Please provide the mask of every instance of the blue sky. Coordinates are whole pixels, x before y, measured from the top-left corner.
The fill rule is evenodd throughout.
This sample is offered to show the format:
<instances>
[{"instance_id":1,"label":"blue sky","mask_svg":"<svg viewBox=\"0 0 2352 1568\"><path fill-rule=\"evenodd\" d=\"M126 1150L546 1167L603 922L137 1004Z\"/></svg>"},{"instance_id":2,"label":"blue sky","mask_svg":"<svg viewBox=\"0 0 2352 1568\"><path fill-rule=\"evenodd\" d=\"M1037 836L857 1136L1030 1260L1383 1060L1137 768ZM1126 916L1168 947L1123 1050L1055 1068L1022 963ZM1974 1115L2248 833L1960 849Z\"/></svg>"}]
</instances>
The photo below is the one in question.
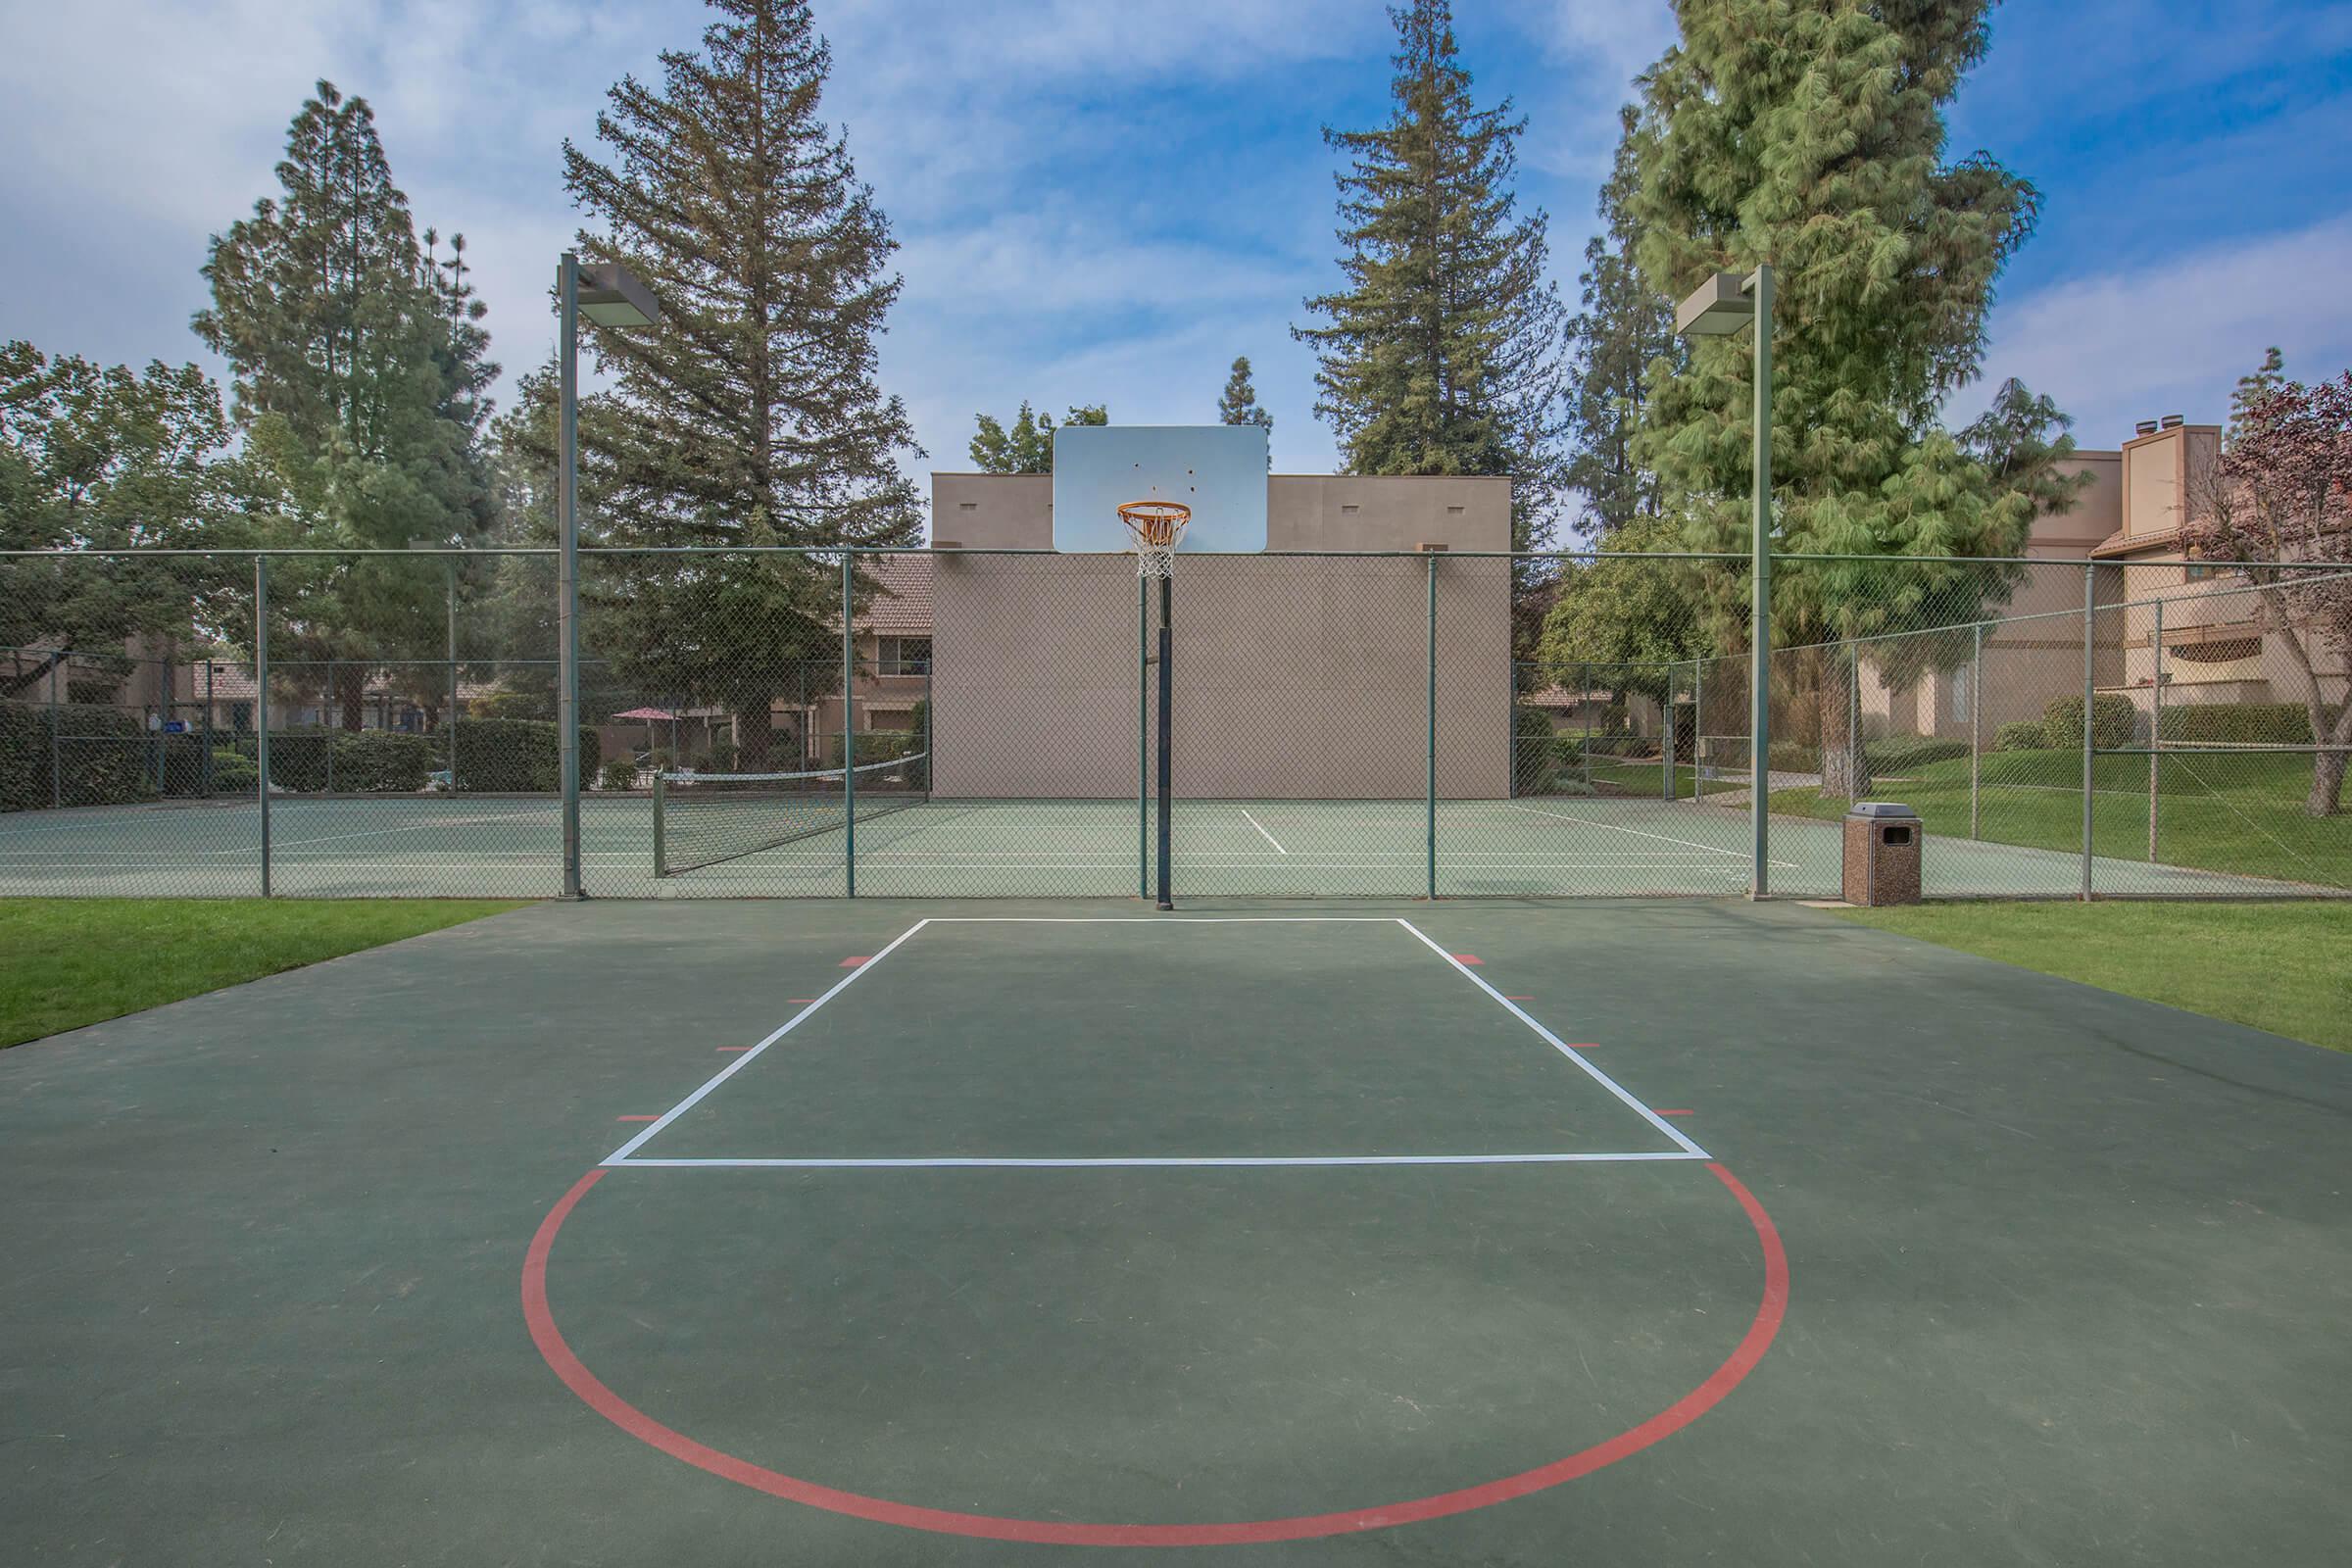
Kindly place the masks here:
<instances>
[{"instance_id":1,"label":"blue sky","mask_svg":"<svg viewBox=\"0 0 2352 1568\"><path fill-rule=\"evenodd\" d=\"M1384 112L1392 34L1378 0L817 0L836 60L828 106L902 240L906 288L883 353L885 383L908 401L932 467L963 468L973 411L1105 401L1123 422L1205 421L1233 355L1252 358L1282 470L1329 470L1335 447L1312 414L1312 357L1286 330L1335 275L1331 168L1318 127L1373 124ZM543 291L573 221L559 182L562 138L589 139L605 87L700 35L700 6L530 0L211 0L200 5L80 0L0 16L0 335L114 361L203 359L185 321L204 302L204 242L269 192L286 122L318 75L368 98L419 220L466 231L509 375L542 359L553 337ZM1993 50L1954 107L1953 152L1984 147L2041 186L2044 220L2002 284L1986 375L2020 374L2077 416L2084 446L2114 446L2140 416L2219 417L2233 380L2274 341L2307 379L2352 367L2352 6L2278 0L2012 0L1995 13ZM1629 81L1673 35L1663 0L1456 0L1463 49L1483 100L1511 95L1528 119L1521 198L1551 213L1555 273L1570 294Z\"/></svg>"}]
</instances>

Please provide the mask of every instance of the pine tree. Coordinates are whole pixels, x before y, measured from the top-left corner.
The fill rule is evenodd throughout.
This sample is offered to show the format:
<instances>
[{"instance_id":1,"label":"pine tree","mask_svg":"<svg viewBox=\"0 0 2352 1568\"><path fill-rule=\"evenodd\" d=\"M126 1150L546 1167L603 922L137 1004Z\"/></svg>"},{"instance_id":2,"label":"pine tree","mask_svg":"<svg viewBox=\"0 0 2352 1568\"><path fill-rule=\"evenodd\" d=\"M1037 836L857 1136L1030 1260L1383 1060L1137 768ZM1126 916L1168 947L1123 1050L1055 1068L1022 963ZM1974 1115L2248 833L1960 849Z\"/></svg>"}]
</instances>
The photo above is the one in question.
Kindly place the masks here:
<instances>
[{"instance_id":1,"label":"pine tree","mask_svg":"<svg viewBox=\"0 0 2352 1568\"><path fill-rule=\"evenodd\" d=\"M416 237L407 197L396 184L368 102L321 80L294 118L276 173L281 190L212 241L205 270L214 301L192 320L197 336L230 362L234 410L248 452L277 482L285 538L307 544L395 550L417 538L456 543L478 536L492 518L490 475L478 443L497 372L457 238L452 269ZM372 668L438 649L443 635L441 574L415 562L391 563L355 558L295 560L282 564L275 599L288 615L276 636L283 666L332 661L333 693L345 728L361 727L363 694Z\"/></svg>"},{"instance_id":2,"label":"pine tree","mask_svg":"<svg viewBox=\"0 0 2352 1568\"><path fill-rule=\"evenodd\" d=\"M1235 359L1217 406L1219 422L1229 425L1256 425L1271 431L1273 416L1257 403L1250 363L1245 355Z\"/></svg>"},{"instance_id":3,"label":"pine tree","mask_svg":"<svg viewBox=\"0 0 2352 1568\"><path fill-rule=\"evenodd\" d=\"M1775 548L1787 552L1958 556L2015 556L2059 481L2048 470L2072 446L2060 435L2029 472L1994 473L1937 421L1941 403L1978 374L1995 279L2037 217L2035 189L1984 154L1946 163L1943 108L1986 48L1988 0L1921 0L1896 7L1852 0L1682 0L1682 39L1648 74L1637 137L1640 179L1627 204L1643 286L1677 300L1713 272L1775 266L1774 380ZM1653 363L1634 461L1652 470L1690 549L1747 549L1752 343L1744 337L1700 339L1684 368ZM1802 567L1776 570L1774 640L1790 649L1910 626L1968 621L2006 597L2015 580L2003 569L1971 566ZM1828 791L1851 792L1843 661L1835 651L1781 660L1779 678L1816 692ZM1745 584L1720 570L1698 575L1723 647L1743 643Z\"/></svg>"},{"instance_id":4,"label":"pine tree","mask_svg":"<svg viewBox=\"0 0 2352 1568\"><path fill-rule=\"evenodd\" d=\"M1366 474L1511 474L1514 478L1513 546L1532 549L1545 540L1561 478L1564 310L1547 277L1547 220L1541 211L1520 215L1513 190L1516 140L1526 127L1508 100L1482 110L1471 99L1471 76L1458 61L1448 0L1414 0L1390 12L1399 37L1390 122L1370 131L1325 130L1326 143L1348 155L1348 168L1337 174L1344 288L1304 302L1327 324L1293 328L1293 337L1315 345L1319 360L1317 412L1339 435L1348 471Z\"/></svg>"},{"instance_id":5,"label":"pine tree","mask_svg":"<svg viewBox=\"0 0 2352 1568\"><path fill-rule=\"evenodd\" d=\"M2287 383L2283 371L2283 359L2279 347L2272 346L2267 349L2262 365L2254 371L2240 377L2232 394L2230 418L2226 430L2227 441L2232 445L2249 432L2258 410L2267 406Z\"/></svg>"},{"instance_id":6,"label":"pine tree","mask_svg":"<svg viewBox=\"0 0 2352 1568\"><path fill-rule=\"evenodd\" d=\"M986 413L976 415L976 431L966 450L981 472L1003 474L1052 473L1054 422L1050 414L1036 414L1024 399L1010 428ZM1108 422L1104 405L1069 406L1064 425L1102 425Z\"/></svg>"},{"instance_id":7,"label":"pine tree","mask_svg":"<svg viewBox=\"0 0 2352 1568\"><path fill-rule=\"evenodd\" d=\"M1583 310L1571 321L1568 485L1582 495L1584 530L1596 539L1659 512L1657 475L1635 461L1633 445L1645 399L1644 379L1652 363L1682 364L1670 302L1644 285L1634 259L1635 236L1627 207L1638 181L1638 110L1621 109L1621 136L1609 179L1602 185L1598 205L1604 228L1588 242L1580 281Z\"/></svg>"},{"instance_id":8,"label":"pine tree","mask_svg":"<svg viewBox=\"0 0 2352 1568\"><path fill-rule=\"evenodd\" d=\"M584 261L620 263L652 286L667 316L660 331L594 336L596 359L613 376L616 413L594 433L609 479L595 499L598 537L611 544L739 546L912 545L920 536L919 498L896 459L922 455L903 402L879 389L875 347L903 280L886 270L897 244L869 187L858 181L845 137L819 116L831 55L802 0L714 0L700 52L665 51L659 90L627 77L612 88L597 130L612 164L565 143L565 185L599 227L580 234ZM838 568L790 555L734 559L722 573L687 558L649 558L604 586L603 652L668 698L725 703L736 714L744 763L767 759L771 701L800 676L805 661L838 657Z\"/></svg>"}]
</instances>

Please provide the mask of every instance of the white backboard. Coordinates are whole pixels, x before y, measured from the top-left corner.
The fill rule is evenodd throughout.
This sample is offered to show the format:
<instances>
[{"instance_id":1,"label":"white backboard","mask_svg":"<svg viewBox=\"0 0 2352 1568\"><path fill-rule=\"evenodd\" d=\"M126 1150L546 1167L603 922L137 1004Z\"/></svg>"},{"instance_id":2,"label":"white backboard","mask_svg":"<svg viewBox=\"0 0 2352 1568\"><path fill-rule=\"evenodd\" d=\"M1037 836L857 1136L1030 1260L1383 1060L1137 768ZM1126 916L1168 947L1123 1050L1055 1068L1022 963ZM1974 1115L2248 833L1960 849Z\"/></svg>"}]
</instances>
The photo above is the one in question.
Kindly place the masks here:
<instances>
[{"instance_id":1,"label":"white backboard","mask_svg":"<svg viewBox=\"0 0 2352 1568\"><path fill-rule=\"evenodd\" d=\"M1152 426L1116 425L1063 425L1054 433L1053 546L1061 552L1124 551L1130 540L1115 509L1122 503L1146 500L1176 501L1191 507L1193 515L1181 547L1188 551L1262 552L1267 546L1268 433L1256 425Z\"/></svg>"}]
</instances>

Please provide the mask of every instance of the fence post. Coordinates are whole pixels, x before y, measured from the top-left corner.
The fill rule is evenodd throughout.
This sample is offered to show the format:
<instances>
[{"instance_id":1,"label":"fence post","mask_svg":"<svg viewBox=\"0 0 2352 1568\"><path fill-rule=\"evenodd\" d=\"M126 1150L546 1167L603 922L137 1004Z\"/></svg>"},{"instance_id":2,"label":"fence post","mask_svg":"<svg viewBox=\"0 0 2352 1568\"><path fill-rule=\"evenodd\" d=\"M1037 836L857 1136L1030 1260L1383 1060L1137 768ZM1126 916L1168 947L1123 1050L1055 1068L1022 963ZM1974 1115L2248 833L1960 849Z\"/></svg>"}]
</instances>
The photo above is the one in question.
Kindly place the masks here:
<instances>
[{"instance_id":1,"label":"fence post","mask_svg":"<svg viewBox=\"0 0 2352 1568\"><path fill-rule=\"evenodd\" d=\"M2093 898L2093 703L2095 687L2095 564L2084 562L2083 637L2082 805L2082 844L2081 900L2087 903Z\"/></svg>"},{"instance_id":2,"label":"fence post","mask_svg":"<svg viewBox=\"0 0 2352 1568\"><path fill-rule=\"evenodd\" d=\"M269 708L268 556L255 555L255 682L257 694L257 750L261 893L265 899L272 896L269 741L270 719Z\"/></svg>"},{"instance_id":3,"label":"fence post","mask_svg":"<svg viewBox=\"0 0 2352 1568\"><path fill-rule=\"evenodd\" d=\"M2151 715L2148 756L2148 814L2147 858L2151 864L2157 863L2159 857L2159 816L2161 782L2161 731L2165 679L2163 647L2164 602L2160 597L2153 604Z\"/></svg>"},{"instance_id":4,"label":"fence post","mask_svg":"<svg viewBox=\"0 0 2352 1568\"><path fill-rule=\"evenodd\" d=\"M1849 637L1846 642L1849 681L1846 749L1846 771L1849 802L1860 801L1863 788L1863 754L1860 735L1859 689L1859 644Z\"/></svg>"},{"instance_id":5,"label":"fence post","mask_svg":"<svg viewBox=\"0 0 2352 1568\"><path fill-rule=\"evenodd\" d=\"M1693 701L1692 744L1693 758L1693 782L1692 798L1695 804L1702 800L1704 792L1703 751L1704 735L1703 712L1704 667L1701 660L1694 658L1692 689Z\"/></svg>"},{"instance_id":6,"label":"fence post","mask_svg":"<svg viewBox=\"0 0 2352 1568\"><path fill-rule=\"evenodd\" d=\"M1149 580L1139 573L1137 580L1139 616L1138 625L1139 713L1138 748L1139 769L1138 796L1138 845L1139 899L1148 900L1152 897L1150 771L1151 675Z\"/></svg>"},{"instance_id":7,"label":"fence post","mask_svg":"<svg viewBox=\"0 0 2352 1568\"><path fill-rule=\"evenodd\" d=\"M49 717L52 795L52 808L62 808L62 715L60 704L60 688L61 674L72 656L61 648L56 654L50 666L50 689Z\"/></svg>"},{"instance_id":8,"label":"fence post","mask_svg":"<svg viewBox=\"0 0 2352 1568\"><path fill-rule=\"evenodd\" d=\"M1437 896L1437 559L1434 553L1425 558L1427 606L1426 736L1425 800L1426 829L1426 894L1433 902ZM1514 709L1512 733L1516 733L1516 717Z\"/></svg>"},{"instance_id":9,"label":"fence post","mask_svg":"<svg viewBox=\"0 0 2352 1568\"><path fill-rule=\"evenodd\" d=\"M1970 738L1970 839L1980 838L1980 784L1982 744L1982 717L1984 699L1983 677L1983 621L1972 625L1972 656L1969 680Z\"/></svg>"},{"instance_id":10,"label":"fence post","mask_svg":"<svg viewBox=\"0 0 2352 1568\"><path fill-rule=\"evenodd\" d=\"M446 715L448 730L446 753L449 779L448 793L454 796L457 789L458 746L457 736L459 689L457 659L457 564L454 556L445 559L446 578L446 644L447 671Z\"/></svg>"},{"instance_id":11,"label":"fence post","mask_svg":"<svg viewBox=\"0 0 2352 1568\"><path fill-rule=\"evenodd\" d=\"M1662 799L1671 802L1677 799L1676 780L1677 775L1675 697L1675 665L1670 662L1665 666L1665 683L1662 707L1661 740L1662 758Z\"/></svg>"},{"instance_id":12,"label":"fence post","mask_svg":"<svg viewBox=\"0 0 2352 1568\"><path fill-rule=\"evenodd\" d=\"M841 556L840 604L844 740L843 762L843 790L845 808L845 897L856 897L856 776L854 687L855 658L853 614L854 555L845 546Z\"/></svg>"},{"instance_id":13,"label":"fence post","mask_svg":"<svg viewBox=\"0 0 2352 1568\"><path fill-rule=\"evenodd\" d=\"M205 681L202 727L201 732L200 794L209 800L213 793L213 739L212 734L215 686L215 664L209 658L205 662Z\"/></svg>"},{"instance_id":14,"label":"fence post","mask_svg":"<svg viewBox=\"0 0 2352 1568\"><path fill-rule=\"evenodd\" d=\"M325 794L332 796L334 789L334 775L333 760L334 737L340 723L340 705L336 662L330 659L327 663L327 673L325 690L327 707L323 716L324 783Z\"/></svg>"}]
</instances>

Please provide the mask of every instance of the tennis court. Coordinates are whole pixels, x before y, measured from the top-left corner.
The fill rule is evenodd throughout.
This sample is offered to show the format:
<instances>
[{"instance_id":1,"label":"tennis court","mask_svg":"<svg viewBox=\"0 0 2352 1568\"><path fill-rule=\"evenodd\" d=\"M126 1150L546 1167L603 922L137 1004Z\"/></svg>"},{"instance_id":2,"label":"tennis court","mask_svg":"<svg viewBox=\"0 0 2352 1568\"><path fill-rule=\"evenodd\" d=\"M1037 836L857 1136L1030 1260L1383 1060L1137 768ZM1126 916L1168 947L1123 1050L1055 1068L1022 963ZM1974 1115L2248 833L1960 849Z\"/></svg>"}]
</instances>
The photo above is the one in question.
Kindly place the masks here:
<instances>
[{"instance_id":1,"label":"tennis court","mask_svg":"<svg viewBox=\"0 0 2352 1568\"><path fill-rule=\"evenodd\" d=\"M1021 1564L1150 1547L1158 1561L1320 1563L2321 1562L2346 1536L2352 1436L2341 1308L2352 1292L2352 1058L1866 930L1786 903L1298 904L1204 900L1171 919L1120 901L543 905L0 1054L0 1240L13 1266L1 1505L20 1561Z\"/></svg>"},{"instance_id":2,"label":"tennis court","mask_svg":"<svg viewBox=\"0 0 2352 1568\"><path fill-rule=\"evenodd\" d=\"M1435 884L1441 897L1736 895L1747 887L1752 840L1742 794L1690 801L1561 797L1436 803ZM561 891L561 808L552 797L280 799L271 803L270 888L288 896L552 896ZM1115 897L1137 893L1148 855L1147 825L1134 801L907 799L855 828L856 892L864 897ZM1427 896L1433 861L1430 814L1421 801L1186 801L1174 803L1173 872L1179 896ZM17 812L0 821L0 894L243 896L261 890L260 808L245 800ZM592 896L645 898L840 896L849 889L849 830L763 826L756 800L741 842L759 845L786 830L803 836L673 876L655 875L653 804L644 796L583 801L583 886ZM1930 836L1926 881L1932 896L2079 897L2085 865L2078 854ZM2201 897L2310 896L2300 884L2101 857L2091 866L2100 893ZM1841 850L1838 823L1776 816L1770 841L1774 889L1790 897L1837 897Z\"/></svg>"}]
</instances>

